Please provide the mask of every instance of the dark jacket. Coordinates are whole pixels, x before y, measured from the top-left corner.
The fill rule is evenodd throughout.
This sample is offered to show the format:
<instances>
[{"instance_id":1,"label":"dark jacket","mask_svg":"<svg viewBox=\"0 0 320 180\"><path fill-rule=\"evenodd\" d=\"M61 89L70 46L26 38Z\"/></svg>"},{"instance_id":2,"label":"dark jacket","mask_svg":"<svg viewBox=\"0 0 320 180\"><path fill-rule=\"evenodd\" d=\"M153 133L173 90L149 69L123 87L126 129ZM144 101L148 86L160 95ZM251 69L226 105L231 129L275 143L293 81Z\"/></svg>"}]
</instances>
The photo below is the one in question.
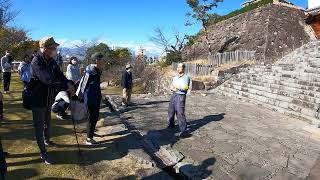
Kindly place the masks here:
<instances>
[{"instance_id":1,"label":"dark jacket","mask_svg":"<svg viewBox=\"0 0 320 180\"><path fill-rule=\"evenodd\" d=\"M90 66L87 66L84 77L81 80L78 91L77 90L77 95L81 97L78 98L82 99L81 95L82 96L83 94L83 98L86 105L90 107L100 107L101 99L102 99L100 83L101 82L100 77L101 79L101 74L102 72L93 65L88 65Z\"/></svg>"},{"instance_id":2,"label":"dark jacket","mask_svg":"<svg viewBox=\"0 0 320 180\"><path fill-rule=\"evenodd\" d=\"M67 90L67 85L68 81L53 58L49 60L45 60L44 56L40 54L34 57L31 64L31 80L29 84L32 94L33 99L32 106L33 108L50 107L54 102L55 97L58 92Z\"/></svg>"},{"instance_id":3,"label":"dark jacket","mask_svg":"<svg viewBox=\"0 0 320 180\"><path fill-rule=\"evenodd\" d=\"M132 79L132 75L131 71L130 73L126 71L125 71L122 76L122 87L126 89L132 89L133 85Z\"/></svg>"}]
</instances>

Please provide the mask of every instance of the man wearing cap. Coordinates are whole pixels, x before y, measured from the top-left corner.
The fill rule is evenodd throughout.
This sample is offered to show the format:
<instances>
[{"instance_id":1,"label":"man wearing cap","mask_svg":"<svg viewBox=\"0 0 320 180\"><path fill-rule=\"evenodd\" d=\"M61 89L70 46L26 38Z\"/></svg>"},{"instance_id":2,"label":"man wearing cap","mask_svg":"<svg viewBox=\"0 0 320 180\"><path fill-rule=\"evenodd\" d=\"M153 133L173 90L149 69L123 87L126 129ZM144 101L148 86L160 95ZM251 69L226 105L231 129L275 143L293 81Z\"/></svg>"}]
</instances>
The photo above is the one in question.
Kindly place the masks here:
<instances>
[{"instance_id":1,"label":"man wearing cap","mask_svg":"<svg viewBox=\"0 0 320 180\"><path fill-rule=\"evenodd\" d=\"M190 79L185 73L185 65L182 63L180 63L177 68L178 76L174 77L172 83L171 90L173 93L171 97L171 98L168 110L168 128L174 128L175 126L175 116L177 116L177 119L180 131L181 131L180 136L181 137L185 137L187 134L187 124L185 114L185 109L186 95L190 87L191 81L190 83Z\"/></svg>"},{"instance_id":2,"label":"man wearing cap","mask_svg":"<svg viewBox=\"0 0 320 180\"><path fill-rule=\"evenodd\" d=\"M131 73L132 66L129 64L126 65L126 70L124 72L122 76L122 80L123 96L122 105L124 106L128 106L130 103L132 91L133 86L132 77L132 71Z\"/></svg>"},{"instance_id":3,"label":"man wearing cap","mask_svg":"<svg viewBox=\"0 0 320 180\"><path fill-rule=\"evenodd\" d=\"M87 126L87 135L86 144L90 146L99 144L99 142L95 141L93 138L98 136L95 132L97 121L98 123L99 115L100 105L102 97L100 84L101 82L101 76L105 63L104 56L100 53L94 53L91 58L92 60L92 64L91 64L86 67L85 74L81 80L76 94L79 98L84 100L85 104L87 105L89 117L88 120L89 120Z\"/></svg>"},{"instance_id":4,"label":"man wearing cap","mask_svg":"<svg viewBox=\"0 0 320 180\"><path fill-rule=\"evenodd\" d=\"M39 41L40 49L40 53L33 58L31 65L31 78L29 87L31 91L33 99L32 104L33 121L37 143L41 152L41 159L43 159L46 164L52 164L52 160L47 153L46 146L49 146L53 144L50 140L51 107L54 102L57 92L64 90L67 90L74 93L73 86L69 84L67 79L62 72L54 59L56 57L57 47L60 45L54 41L53 37L45 37Z\"/></svg>"}]
</instances>

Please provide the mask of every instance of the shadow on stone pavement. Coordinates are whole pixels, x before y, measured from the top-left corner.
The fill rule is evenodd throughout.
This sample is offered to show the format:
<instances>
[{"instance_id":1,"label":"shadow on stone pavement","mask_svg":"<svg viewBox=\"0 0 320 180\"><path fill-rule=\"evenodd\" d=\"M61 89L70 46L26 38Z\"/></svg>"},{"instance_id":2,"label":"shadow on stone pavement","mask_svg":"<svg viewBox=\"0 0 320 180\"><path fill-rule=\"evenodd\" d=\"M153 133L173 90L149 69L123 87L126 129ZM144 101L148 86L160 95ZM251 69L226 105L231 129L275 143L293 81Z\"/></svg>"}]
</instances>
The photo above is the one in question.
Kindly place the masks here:
<instances>
[{"instance_id":1,"label":"shadow on stone pavement","mask_svg":"<svg viewBox=\"0 0 320 180\"><path fill-rule=\"evenodd\" d=\"M191 165L193 164L182 165L179 169L180 172L183 172L183 174L175 174L173 171L171 175L174 179L191 179L189 178L196 179L205 179L209 177L212 173L212 171L210 170L208 170L208 168L214 166L215 162L216 164L216 159L213 157L205 160L199 165ZM148 180L161 179L161 172L147 177L142 178L142 180Z\"/></svg>"},{"instance_id":2,"label":"shadow on stone pavement","mask_svg":"<svg viewBox=\"0 0 320 180\"><path fill-rule=\"evenodd\" d=\"M170 147L173 147L180 139L180 137L175 135L175 134L179 132L178 128L169 129L171 128L167 128L165 129L148 131L145 137L153 142L156 146L160 147L161 146L170 145ZM187 128L187 133L191 136L193 132L202 127L212 122L224 120L225 113L220 113L222 114L212 115L206 116L201 119L191 121L187 123L188 129Z\"/></svg>"},{"instance_id":3,"label":"shadow on stone pavement","mask_svg":"<svg viewBox=\"0 0 320 180\"><path fill-rule=\"evenodd\" d=\"M159 104L166 103L170 102L168 101L151 101L149 102L137 104L134 104L122 110L121 109L121 113L124 113L132 111L139 109L143 109L148 108L148 106Z\"/></svg>"}]
</instances>

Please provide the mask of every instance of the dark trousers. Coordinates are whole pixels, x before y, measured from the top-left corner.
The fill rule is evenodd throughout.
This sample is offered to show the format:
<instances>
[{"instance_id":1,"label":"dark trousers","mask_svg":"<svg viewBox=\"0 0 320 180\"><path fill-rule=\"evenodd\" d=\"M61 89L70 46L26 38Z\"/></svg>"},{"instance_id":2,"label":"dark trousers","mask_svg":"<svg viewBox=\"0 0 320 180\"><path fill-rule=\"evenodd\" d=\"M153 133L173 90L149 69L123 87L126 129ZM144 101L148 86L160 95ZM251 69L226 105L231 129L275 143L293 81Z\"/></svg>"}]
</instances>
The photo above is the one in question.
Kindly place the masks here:
<instances>
[{"instance_id":1,"label":"dark trousers","mask_svg":"<svg viewBox=\"0 0 320 180\"><path fill-rule=\"evenodd\" d=\"M50 135L51 117L51 109L50 107L46 107L44 108L34 108L32 109L33 115L33 122L35 130L35 136L41 153L43 154L47 153L44 141L49 141L50 139Z\"/></svg>"},{"instance_id":2,"label":"dark trousers","mask_svg":"<svg viewBox=\"0 0 320 180\"><path fill-rule=\"evenodd\" d=\"M3 81L4 85L4 91L10 91L10 87L11 77L11 72L3 72L3 79L4 83Z\"/></svg>"},{"instance_id":3,"label":"dark trousers","mask_svg":"<svg viewBox=\"0 0 320 180\"><path fill-rule=\"evenodd\" d=\"M3 100L0 100L0 117L3 118Z\"/></svg>"},{"instance_id":4,"label":"dark trousers","mask_svg":"<svg viewBox=\"0 0 320 180\"><path fill-rule=\"evenodd\" d=\"M7 172L7 166L4 153L3 150L2 144L1 142L1 138L0 140L0 180L4 180Z\"/></svg>"},{"instance_id":5,"label":"dark trousers","mask_svg":"<svg viewBox=\"0 0 320 180\"><path fill-rule=\"evenodd\" d=\"M99 114L99 110L100 110L99 106L88 106L88 112L89 114L87 128L87 138L88 138L92 139L94 135L95 130L97 122L98 122Z\"/></svg>"},{"instance_id":6,"label":"dark trousers","mask_svg":"<svg viewBox=\"0 0 320 180\"><path fill-rule=\"evenodd\" d=\"M175 116L177 116L177 119L180 130L182 132L186 131L187 127L187 124L185 115L185 111L186 95L173 94L171 97L171 98L168 110L168 125L170 126L174 126L175 124L175 120L174 122Z\"/></svg>"}]
</instances>

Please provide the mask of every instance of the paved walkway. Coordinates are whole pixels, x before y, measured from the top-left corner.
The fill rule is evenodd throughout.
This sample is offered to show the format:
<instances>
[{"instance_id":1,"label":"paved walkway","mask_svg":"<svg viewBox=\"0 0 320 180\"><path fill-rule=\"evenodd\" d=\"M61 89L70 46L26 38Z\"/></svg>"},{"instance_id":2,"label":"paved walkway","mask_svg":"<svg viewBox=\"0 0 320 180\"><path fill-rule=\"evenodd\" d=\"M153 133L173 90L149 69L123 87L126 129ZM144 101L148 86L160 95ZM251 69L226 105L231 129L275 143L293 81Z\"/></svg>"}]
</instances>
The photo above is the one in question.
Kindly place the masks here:
<instances>
[{"instance_id":1,"label":"paved walkway","mask_svg":"<svg viewBox=\"0 0 320 180\"><path fill-rule=\"evenodd\" d=\"M320 138L304 130L304 129L310 125L306 122L254 105L218 95L210 94L205 95L200 93L192 95L187 98L187 115L189 131L192 135L191 137L184 139L177 138L178 130L170 130L166 129L166 125L167 111L169 96L164 96L154 97L142 95L134 96L133 100L137 105L128 108L123 114L128 120L133 125L155 143L160 146L164 146L168 145L184 154L188 161L192 161L194 165L201 169L201 178L216 179L277 179L281 180L286 179L306 179L310 173L311 169L316 167L316 162L319 156L320 150Z\"/></svg>"}]
</instances>

